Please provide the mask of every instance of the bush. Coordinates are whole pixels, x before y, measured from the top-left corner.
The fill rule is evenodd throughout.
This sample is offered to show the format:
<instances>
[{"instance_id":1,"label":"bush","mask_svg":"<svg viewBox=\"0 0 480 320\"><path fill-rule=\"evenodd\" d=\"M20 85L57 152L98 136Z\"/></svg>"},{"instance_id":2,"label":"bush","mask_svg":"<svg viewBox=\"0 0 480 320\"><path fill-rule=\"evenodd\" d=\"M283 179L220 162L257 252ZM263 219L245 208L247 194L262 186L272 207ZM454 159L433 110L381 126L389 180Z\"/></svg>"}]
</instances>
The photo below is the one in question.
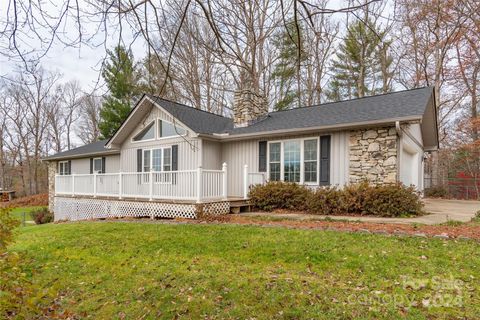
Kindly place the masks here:
<instances>
[{"instance_id":1,"label":"bush","mask_svg":"<svg viewBox=\"0 0 480 320\"><path fill-rule=\"evenodd\" d=\"M362 213L386 217L413 216L423 214L423 204L420 200L419 195L413 187L406 187L401 184L397 184L393 185L385 185L370 187L366 190L365 201L365 206Z\"/></svg>"},{"instance_id":2,"label":"bush","mask_svg":"<svg viewBox=\"0 0 480 320\"><path fill-rule=\"evenodd\" d=\"M306 204L308 211L315 213L325 214L325 215L345 213L345 201L344 196L342 191L334 187L327 187L323 188L320 188L314 191L311 191Z\"/></svg>"},{"instance_id":3,"label":"bush","mask_svg":"<svg viewBox=\"0 0 480 320\"><path fill-rule=\"evenodd\" d=\"M10 209L6 208L0 208L0 254L5 253L6 248L13 240L13 235L14 237L13 230L21 223L13 217L10 213Z\"/></svg>"},{"instance_id":4,"label":"bush","mask_svg":"<svg viewBox=\"0 0 480 320\"><path fill-rule=\"evenodd\" d=\"M294 183L276 182L269 182L264 185L257 185L252 187L250 191L250 199L253 205L261 210L270 211L277 209L302 210L306 210L306 202L311 192L305 187Z\"/></svg>"},{"instance_id":5,"label":"bush","mask_svg":"<svg viewBox=\"0 0 480 320\"><path fill-rule=\"evenodd\" d=\"M277 209L286 209L300 211L309 211L310 213L327 215L334 214L348 214L371 215L389 217L410 216L423 214L423 205L418 194L413 187L406 187L400 184L372 186L365 182L347 186L342 189L334 187L328 187L311 190L293 183L270 182L265 185L253 187L250 194L251 201L254 206L262 210L269 211Z\"/></svg>"},{"instance_id":6,"label":"bush","mask_svg":"<svg viewBox=\"0 0 480 320\"><path fill-rule=\"evenodd\" d=\"M445 188L441 186L433 186L435 187L426 188L424 191L425 197L436 198L447 198L448 196L448 190Z\"/></svg>"},{"instance_id":7,"label":"bush","mask_svg":"<svg viewBox=\"0 0 480 320\"><path fill-rule=\"evenodd\" d=\"M36 224L42 224L49 223L54 221L54 215L45 207L46 208L42 208L32 211L31 214L32 219L34 220Z\"/></svg>"}]
</instances>

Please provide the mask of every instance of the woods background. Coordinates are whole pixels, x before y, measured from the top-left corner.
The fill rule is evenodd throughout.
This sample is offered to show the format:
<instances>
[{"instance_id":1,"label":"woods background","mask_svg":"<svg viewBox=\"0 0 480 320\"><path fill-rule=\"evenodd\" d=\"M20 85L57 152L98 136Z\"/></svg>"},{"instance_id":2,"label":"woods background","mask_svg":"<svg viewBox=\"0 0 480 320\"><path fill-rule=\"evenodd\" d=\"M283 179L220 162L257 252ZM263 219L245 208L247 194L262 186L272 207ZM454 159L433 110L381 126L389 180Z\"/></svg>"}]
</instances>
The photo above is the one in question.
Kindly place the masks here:
<instances>
[{"instance_id":1,"label":"woods background","mask_svg":"<svg viewBox=\"0 0 480 320\"><path fill-rule=\"evenodd\" d=\"M120 115L115 110L131 108L142 93L147 92L229 117L232 112L233 95L236 90L248 88L266 97L272 110L280 110L433 85L438 109L441 151L427 159L430 183L446 186L451 181L468 181L477 198L480 174L478 105L480 89L480 3L475 0L389 0L338 1L262 0L249 1L205 0L164 1L104 0L65 1L57 5L23 0L7 0L0 18L0 54L16 65L14 71L0 70L0 187L16 189L20 194L33 194L46 191L46 166L39 160L45 156L106 137ZM54 43L81 49L86 46L98 48L100 66L98 80L93 88L87 88L78 81L67 80L54 69L41 63Z\"/></svg>"}]
</instances>

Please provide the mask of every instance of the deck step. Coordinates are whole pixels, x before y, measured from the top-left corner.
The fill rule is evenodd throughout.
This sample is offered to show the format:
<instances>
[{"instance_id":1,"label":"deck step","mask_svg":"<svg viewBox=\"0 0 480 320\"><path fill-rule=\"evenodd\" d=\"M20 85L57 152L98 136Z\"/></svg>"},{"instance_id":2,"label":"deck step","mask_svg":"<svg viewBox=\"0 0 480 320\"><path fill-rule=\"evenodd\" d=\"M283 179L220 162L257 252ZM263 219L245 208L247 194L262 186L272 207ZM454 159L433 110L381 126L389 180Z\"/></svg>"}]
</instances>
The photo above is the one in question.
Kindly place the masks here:
<instances>
[{"instance_id":1,"label":"deck step","mask_svg":"<svg viewBox=\"0 0 480 320\"><path fill-rule=\"evenodd\" d=\"M250 212L251 208L251 205L248 200L233 200L235 201L230 201L230 209L231 213L237 214L241 212Z\"/></svg>"}]
</instances>

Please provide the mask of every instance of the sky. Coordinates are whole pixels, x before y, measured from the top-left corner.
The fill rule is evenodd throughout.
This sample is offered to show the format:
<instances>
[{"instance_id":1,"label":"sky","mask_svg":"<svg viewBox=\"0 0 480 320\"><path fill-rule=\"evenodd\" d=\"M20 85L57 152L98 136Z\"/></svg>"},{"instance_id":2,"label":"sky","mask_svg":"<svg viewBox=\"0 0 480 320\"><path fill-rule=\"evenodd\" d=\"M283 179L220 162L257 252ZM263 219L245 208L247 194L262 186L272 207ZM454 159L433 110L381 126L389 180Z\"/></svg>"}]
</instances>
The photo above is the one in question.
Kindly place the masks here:
<instances>
[{"instance_id":1,"label":"sky","mask_svg":"<svg viewBox=\"0 0 480 320\"><path fill-rule=\"evenodd\" d=\"M64 44L57 39L48 50L46 55L40 59L41 64L46 70L51 71L62 73L62 82L66 82L72 80L77 80L86 92L90 92L95 88L100 88L101 92L103 83L100 74L101 65L106 54L106 49L112 49L118 42L118 34L116 26L113 24L107 28L109 32L105 47L103 44L105 34L101 31L98 36L89 41L89 45L85 44L74 47ZM0 77L11 77L19 68L22 64L21 59L8 57L8 50L4 50L7 45L7 39L0 36ZM26 28L24 28L20 38L23 42L19 45L26 50L30 50L30 48L41 48L41 43L34 36L30 36L31 31ZM62 39L68 38L72 39L76 37L78 33L77 27L72 19L71 19L59 28L59 34ZM45 10L49 14L54 15L61 11L65 2L62 0L50 0L43 1ZM140 36L133 44L131 48L135 58L140 58L144 56L145 50ZM0 0L0 30L4 28L7 17L8 0ZM94 23L83 23L82 27L84 34L93 34L98 25ZM132 34L129 29L124 28L123 35L126 45L130 45L133 38ZM40 32L47 40L50 36L50 33L40 30ZM10 13L9 18L13 16Z\"/></svg>"}]
</instances>

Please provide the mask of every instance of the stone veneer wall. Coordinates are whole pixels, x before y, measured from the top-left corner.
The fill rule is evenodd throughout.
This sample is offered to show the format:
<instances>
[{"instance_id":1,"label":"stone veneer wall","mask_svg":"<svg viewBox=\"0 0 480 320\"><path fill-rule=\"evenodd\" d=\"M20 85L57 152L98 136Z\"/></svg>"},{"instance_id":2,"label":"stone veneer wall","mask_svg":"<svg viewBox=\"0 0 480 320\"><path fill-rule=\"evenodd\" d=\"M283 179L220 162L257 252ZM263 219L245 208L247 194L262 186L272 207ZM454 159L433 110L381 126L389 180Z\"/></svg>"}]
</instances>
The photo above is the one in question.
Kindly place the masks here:
<instances>
[{"instance_id":1,"label":"stone veneer wall","mask_svg":"<svg viewBox=\"0 0 480 320\"><path fill-rule=\"evenodd\" d=\"M247 126L249 122L250 122L268 113L268 103L267 99L263 96L255 93L252 89L245 89L241 90L237 90L234 95L234 124L238 127Z\"/></svg>"},{"instance_id":2,"label":"stone veneer wall","mask_svg":"<svg viewBox=\"0 0 480 320\"><path fill-rule=\"evenodd\" d=\"M382 128L377 128L353 131L350 132L349 147L349 179L350 183L358 183L365 179L374 184L396 183L397 179L397 136L395 127L384 127Z\"/></svg>"},{"instance_id":3,"label":"stone veneer wall","mask_svg":"<svg viewBox=\"0 0 480 320\"><path fill-rule=\"evenodd\" d=\"M50 162L48 162L48 168L47 166L48 172L48 200L49 202L48 207L51 212L55 211L54 210L55 189L55 176L57 173L57 163L54 161Z\"/></svg>"}]
</instances>

